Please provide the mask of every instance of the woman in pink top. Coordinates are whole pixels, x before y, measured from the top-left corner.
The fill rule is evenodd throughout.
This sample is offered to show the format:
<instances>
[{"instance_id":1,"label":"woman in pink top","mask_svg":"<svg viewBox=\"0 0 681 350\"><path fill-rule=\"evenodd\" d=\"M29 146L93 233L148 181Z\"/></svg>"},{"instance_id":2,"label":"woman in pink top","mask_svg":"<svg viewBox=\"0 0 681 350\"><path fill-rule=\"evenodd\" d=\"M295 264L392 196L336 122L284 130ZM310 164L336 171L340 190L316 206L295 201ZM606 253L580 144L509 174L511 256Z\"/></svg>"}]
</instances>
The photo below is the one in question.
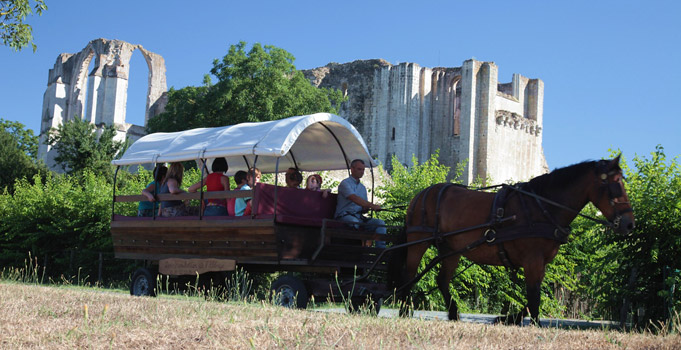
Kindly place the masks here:
<instances>
[{"instance_id":1,"label":"woman in pink top","mask_svg":"<svg viewBox=\"0 0 681 350\"><path fill-rule=\"evenodd\" d=\"M230 185L229 178L223 174L228 170L228 165L226 159L222 157L215 159L211 167L212 173L205 178L204 184L209 192L212 191L225 191L230 190ZM206 202L206 206L204 212L204 216L224 216L228 215L227 208L227 204L225 199L208 199ZM201 180L195 184L189 187L188 191L195 192L201 187Z\"/></svg>"}]
</instances>

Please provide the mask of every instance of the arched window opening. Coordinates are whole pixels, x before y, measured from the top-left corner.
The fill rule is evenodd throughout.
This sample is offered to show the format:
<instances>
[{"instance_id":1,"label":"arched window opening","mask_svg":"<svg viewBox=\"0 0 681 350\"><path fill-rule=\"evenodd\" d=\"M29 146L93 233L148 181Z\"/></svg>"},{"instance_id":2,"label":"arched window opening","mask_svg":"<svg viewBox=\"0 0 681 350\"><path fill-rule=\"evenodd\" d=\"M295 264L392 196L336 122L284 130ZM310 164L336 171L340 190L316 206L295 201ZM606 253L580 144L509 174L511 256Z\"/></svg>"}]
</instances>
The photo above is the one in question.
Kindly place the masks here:
<instances>
[{"instance_id":1,"label":"arched window opening","mask_svg":"<svg viewBox=\"0 0 681 350\"><path fill-rule=\"evenodd\" d=\"M129 63L128 83L126 107L125 122L133 125L145 126L145 116L147 105L147 97L149 89L149 70L147 62L143 55L139 50L134 50Z\"/></svg>"},{"instance_id":2,"label":"arched window opening","mask_svg":"<svg viewBox=\"0 0 681 350\"><path fill-rule=\"evenodd\" d=\"M452 135L456 136L460 135L460 117L461 113L460 106L460 93L457 91L459 78L454 79L450 88L451 108L450 112L452 117Z\"/></svg>"},{"instance_id":3,"label":"arched window opening","mask_svg":"<svg viewBox=\"0 0 681 350\"><path fill-rule=\"evenodd\" d=\"M395 129L393 126L392 131L392 133L391 140L393 140L394 142L395 138Z\"/></svg>"}]
</instances>

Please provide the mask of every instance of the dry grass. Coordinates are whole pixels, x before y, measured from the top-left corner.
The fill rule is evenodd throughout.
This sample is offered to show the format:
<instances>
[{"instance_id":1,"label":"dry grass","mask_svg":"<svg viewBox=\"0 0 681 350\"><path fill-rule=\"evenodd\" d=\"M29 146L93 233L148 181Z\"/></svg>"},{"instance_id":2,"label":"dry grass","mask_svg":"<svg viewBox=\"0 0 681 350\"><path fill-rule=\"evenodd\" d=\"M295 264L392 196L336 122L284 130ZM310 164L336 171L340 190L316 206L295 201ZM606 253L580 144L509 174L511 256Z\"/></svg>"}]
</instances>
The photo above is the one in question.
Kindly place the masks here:
<instances>
[{"instance_id":1,"label":"dry grass","mask_svg":"<svg viewBox=\"0 0 681 350\"><path fill-rule=\"evenodd\" d=\"M40 348L59 349L89 348L134 349L264 349L273 348L296 349L324 349L328 348L355 349L635 349L681 349L681 338L678 334L654 335L647 333L624 333L613 331L583 331L548 328L504 326L409 319L389 319L352 315L290 310L262 303L225 303L209 302L194 298L141 298L94 289L37 286L0 281L0 349Z\"/></svg>"}]
</instances>

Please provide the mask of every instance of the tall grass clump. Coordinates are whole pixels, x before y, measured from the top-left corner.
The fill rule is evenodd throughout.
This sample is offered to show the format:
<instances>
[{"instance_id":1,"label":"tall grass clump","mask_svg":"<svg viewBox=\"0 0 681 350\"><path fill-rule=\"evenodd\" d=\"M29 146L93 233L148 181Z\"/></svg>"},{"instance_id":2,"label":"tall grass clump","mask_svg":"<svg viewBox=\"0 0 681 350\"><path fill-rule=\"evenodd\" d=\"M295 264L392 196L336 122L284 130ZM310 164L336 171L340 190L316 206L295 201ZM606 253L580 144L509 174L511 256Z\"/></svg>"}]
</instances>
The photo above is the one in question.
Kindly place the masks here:
<instances>
[{"instance_id":1,"label":"tall grass clump","mask_svg":"<svg viewBox=\"0 0 681 350\"><path fill-rule=\"evenodd\" d=\"M253 281L250 277L247 271L242 268L238 268L225 280L226 286L225 294L226 292L226 300L233 301L240 301L244 302L248 301L252 291L253 285Z\"/></svg>"},{"instance_id":2,"label":"tall grass clump","mask_svg":"<svg viewBox=\"0 0 681 350\"><path fill-rule=\"evenodd\" d=\"M45 274L45 269L40 267L37 262L37 258L32 257L30 253L28 259L24 259L24 267L4 267L0 273L0 280L5 281L9 281L28 284L41 284L44 282Z\"/></svg>"}]
</instances>

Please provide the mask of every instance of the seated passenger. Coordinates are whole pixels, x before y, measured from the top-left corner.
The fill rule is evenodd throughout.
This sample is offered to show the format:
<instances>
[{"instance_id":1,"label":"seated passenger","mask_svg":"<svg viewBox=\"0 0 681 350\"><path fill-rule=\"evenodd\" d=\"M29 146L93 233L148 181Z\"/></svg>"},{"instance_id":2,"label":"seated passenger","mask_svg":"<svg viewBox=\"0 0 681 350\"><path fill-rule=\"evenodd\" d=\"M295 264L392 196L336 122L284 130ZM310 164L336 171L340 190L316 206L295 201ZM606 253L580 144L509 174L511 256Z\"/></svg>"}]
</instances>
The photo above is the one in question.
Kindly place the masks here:
<instances>
[{"instance_id":1,"label":"seated passenger","mask_svg":"<svg viewBox=\"0 0 681 350\"><path fill-rule=\"evenodd\" d=\"M320 175L318 174L313 174L309 176L308 177L306 181L306 189L309 190L316 191L320 191L322 192L322 196L323 198L327 198L330 191L329 189L321 189L322 179Z\"/></svg>"},{"instance_id":2,"label":"seated passenger","mask_svg":"<svg viewBox=\"0 0 681 350\"><path fill-rule=\"evenodd\" d=\"M165 165L157 165L154 170L154 180L148 184L146 188L142 190L142 194L149 200L147 201L140 201L138 207L138 217L153 217L154 211L158 211L158 205L156 202L155 194L157 193L161 183L166 174L168 169Z\"/></svg>"},{"instance_id":3,"label":"seated passenger","mask_svg":"<svg viewBox=\"0 0 681 350\"><path fill-rule=\"evenodd\" d=\"M359 181L364 174L365 165L362 159L356 159L351 162L351 176L342 181L338 188L337 206L335 215L335 219L339 220L357 223L362 222L370 225L362 227L379 234L386 234L386 229L384 221L376 218L368 218L363 216L362 213L370 209L377 211L381 209L381 207L367 200L367 192L365 186ZM378 240L376 247L384 248L386 243ZM357 228L360 225L352 225Z\"/></svg>"},{"instance_id":4,"label":"seated passenger","mask_svg":"<svg viewBox=\"0 0 681 350\"><path fill-rule=\"evenodd\" d=\"M177 162L171 164L169 169L161 185L158 193L161 194L167 193L174 194L178 194L186 192L180 188L182 182L183 172L183 167L181 163ZM183 216L187 212L185 204L180 200L168 200L166 201L161 201L160 211L160 215L164 217Z\"/></svg>"},{"instance_id":5,"label":"seated passenger","mask_svg":"<svg viewBox=\"0 0 681 350\"><path fill-rule=\"evenodd\" d=\"M246 176L246 182L241 184L239 190L250 190L254 187L256 183L260 181L261 176L261 172L256 168L251 168ZM241 216L250 214L250 205L251 197L245 197L241 198L237 198L235 202L235 216ZM242 179L237 179L235 173L235 181L239 181Z\"/></svg>"},{"instance_id":6,"label":"seated passenger","mask_svg":"<svg viewBox=\"0 0 681 350\"><path fill-rule=\"evenodd\" d=\"M228 165L226 159L221 157L214 160L211 166L212 173L207 176L204 181L199 181L188 188L188 192L197 192L201 187L202 183L207 187L207 191L226 191L230 189L230 182L228 177L223 174L228 171ZM228 215L227 208L227 204L225 199L209 199L206 201L206 205L203 216L224 216Z\"/></svg>"},{"instance_id":7,"label":"seated passenger","mask_svg":"<svg viewBox=\"0 0 681 350\"><path fill-rule=\"evenodd\" d=\"M291 188L300 188L303 178L301 173L295 168L290 168L288 169L287 169L285 177L286 187Z\"/></svg>"}]
</instances>

